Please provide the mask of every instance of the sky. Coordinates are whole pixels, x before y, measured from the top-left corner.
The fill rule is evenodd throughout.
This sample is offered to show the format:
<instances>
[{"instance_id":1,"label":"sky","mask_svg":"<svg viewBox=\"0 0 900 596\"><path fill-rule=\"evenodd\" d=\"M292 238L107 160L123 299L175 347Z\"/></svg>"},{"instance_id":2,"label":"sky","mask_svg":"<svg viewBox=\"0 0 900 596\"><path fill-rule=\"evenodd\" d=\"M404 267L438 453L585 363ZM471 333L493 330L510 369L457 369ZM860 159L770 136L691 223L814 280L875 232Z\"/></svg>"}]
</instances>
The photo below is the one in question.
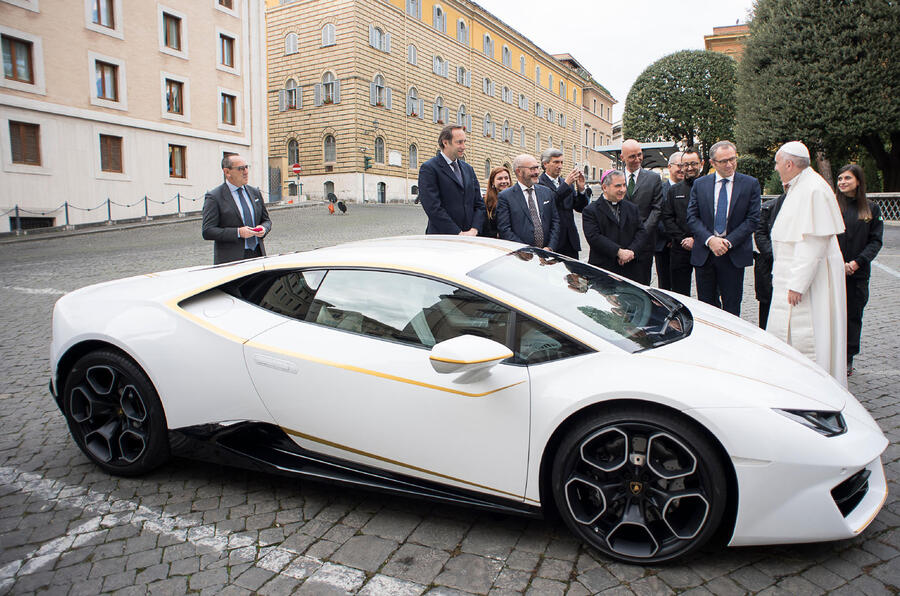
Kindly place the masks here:
<instances>
[{"instance_id":1,"label":"sky","mask_svg":"<svg viewBox=\"0 0 900 596\"><path fill-rule=\"evenodd\" d=\"M618 103L613 106L613 121L621 118L629 89L640 73L659 58L684 49L704 49L704 35L711 35L714 27L744 23L753 4L752 0L603 0L554 0L546 5L520 0L474 0L481 6L495 15L550 54L569 53L593 74L594 78L609 90ZM552 7L553 15L545 13L544 7Z\"/></svg>"}]
</instances>

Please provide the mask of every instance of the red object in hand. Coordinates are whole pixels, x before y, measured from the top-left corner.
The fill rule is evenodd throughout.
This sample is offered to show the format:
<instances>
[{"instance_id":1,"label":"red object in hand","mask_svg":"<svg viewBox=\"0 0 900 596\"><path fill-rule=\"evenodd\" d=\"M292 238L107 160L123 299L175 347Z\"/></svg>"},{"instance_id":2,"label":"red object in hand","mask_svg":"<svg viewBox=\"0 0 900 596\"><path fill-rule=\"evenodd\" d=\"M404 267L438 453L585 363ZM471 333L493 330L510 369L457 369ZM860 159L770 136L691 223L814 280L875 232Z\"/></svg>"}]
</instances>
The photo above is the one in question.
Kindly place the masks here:
<instances>
[{"instance_id":1,"label":"red object in hand","mask_svg":"<svg viewBox=\"0 0 900 596\"><path fill-rule=\"evenodd\" d=\"M255 232L262 232L264 231L264 227L262 226L258 226L251 229Z\"/></svg>"}]
</instances>

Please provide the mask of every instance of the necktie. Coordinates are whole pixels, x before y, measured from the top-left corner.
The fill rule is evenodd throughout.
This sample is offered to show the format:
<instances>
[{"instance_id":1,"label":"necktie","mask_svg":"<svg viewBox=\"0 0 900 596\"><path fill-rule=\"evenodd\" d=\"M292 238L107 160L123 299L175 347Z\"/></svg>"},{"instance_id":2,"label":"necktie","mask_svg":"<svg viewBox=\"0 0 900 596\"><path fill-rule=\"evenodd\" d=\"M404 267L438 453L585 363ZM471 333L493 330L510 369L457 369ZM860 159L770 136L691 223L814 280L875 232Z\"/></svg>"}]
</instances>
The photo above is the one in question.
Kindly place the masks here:
<instances>
[{"instance_id":1,"label":"necktie","mask_svg":"<svg viewBox=\"0 0 900 596\"><path fill-rule=\"evenodd\" d=\"M527 188L526 191L528 195L528 206L534 229L534 246L539 247L539 248L544 246L544 238L542 225L538 211L533 188Z\"/></svg>"},{"instance_id":2,"label":"necktie","mask_svg":"<svg viewBox=\"0 0 900 596\"><path fill-rule=\"evenodd\" d=\"M450 162L450 166L458 181L462 186L463 180L460 169L458 164L456 160Z\"/></svg>"},{"instance_id":3,"label":"necktie","mask_svg":"<svg viewBox=\"0 0 900 596\"><path fill-rule=\"evenodd\" d=\"M715 234L719 236L724 236L726 231L728 200L727 189L728 179L722 179L721 182L722 183L717 203L714 225Z\"/></svg>"},{"instance_id":4,"label":"necktie","mask_svg":"<svg viewBox=\"0 0 900 596\"><path fill-rule=\"evenodd\" d=\"M629 177L629 181L627 187L627 193L630 198L633 194L634 189L635 185L634 177L634 173L632 172Z\"/></svg>"},{"instance_id":5,"label":"necktie","mask_svg":"<svg viewBox=\"0 0 900 596\"><path fill-rule=\"evenodd\" d=\"M237 192L242 204L243 212L243 216L242 218L245 226L251 227L255 226L252 206L245 193L243 187L238 187ZM252 237L245 240L245 247L251 250L255 249L258 243L258 237Z\"/></svg>"}]
</instances>

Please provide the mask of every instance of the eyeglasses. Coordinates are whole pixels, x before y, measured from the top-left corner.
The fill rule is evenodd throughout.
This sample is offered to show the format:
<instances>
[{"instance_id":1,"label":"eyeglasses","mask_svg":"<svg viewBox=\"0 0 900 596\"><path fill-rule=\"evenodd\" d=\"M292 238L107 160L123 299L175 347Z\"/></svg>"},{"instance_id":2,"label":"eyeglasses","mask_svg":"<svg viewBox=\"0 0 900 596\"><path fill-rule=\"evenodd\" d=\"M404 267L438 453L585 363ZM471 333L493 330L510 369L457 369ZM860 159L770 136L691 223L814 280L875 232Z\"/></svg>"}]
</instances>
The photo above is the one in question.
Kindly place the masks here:
<instances>
[{"instance_id":1,"label":"eyeglasses","mask_svg":"<svg viewBox=\"0 0 900 596\"><path fill-rule=\"evenodd\" d=\"M244 166L231 167L227 168L230 169L235 170L244 171L248 170L250 167L250 165L242 165Z\"/></svg>"},{"instance_id":2,"label":"eyeglasses","mask_svg":"<svg viewBox=\"0 0 900 596\"><path fill-rule=\"evenodd\" d=\"M716 163L725 164L732 163L736 164L737 160L736 156L725 159L719 160L717 160L713 159L712 161Z\"/></svg>"},{"instance_id":3,"label":"eyeglasses","mask_svg":"<svg viewBox=\"0 0 900 596\"><path fill-rule=\"evenodd\" d=\"M680 165L683 167L698 167L700 166L700 162L684 162Z\"/></svg>"}]
</instances>

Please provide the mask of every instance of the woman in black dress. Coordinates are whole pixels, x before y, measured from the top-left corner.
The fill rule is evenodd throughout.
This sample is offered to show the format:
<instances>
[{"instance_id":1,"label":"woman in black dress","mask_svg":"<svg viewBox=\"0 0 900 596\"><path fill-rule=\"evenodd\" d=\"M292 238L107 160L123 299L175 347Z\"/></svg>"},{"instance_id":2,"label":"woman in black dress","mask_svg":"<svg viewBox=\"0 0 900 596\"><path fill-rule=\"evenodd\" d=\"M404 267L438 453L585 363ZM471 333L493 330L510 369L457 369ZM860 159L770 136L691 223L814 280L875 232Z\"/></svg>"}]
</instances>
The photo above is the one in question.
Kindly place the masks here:
<instances>
[{"instance_id":1,"label":"woman in black dress","mask_svg":"<svg viewBox=\"0 0 900 596\"><path fill-rule=\"evenodd\" d=\"M493 169L490 173L487 190L484 199L486 210L486 216L480 236L495 238L499 238L499 234L497 229L496 214L497 199L500 192L511 186L511 176L508 170L504 167L498 167Z\"/></svg>"},{"instance_id":2,"label":"woman in black dress","mask_svg":"<svg viewBox=\"0 0 900 596\"><path fill-rule=\"evenodd\" d=\"M859 166L851 164L843 167L838 171L837 185L838 189L837 197L846 229L844 233L838 236L838 241L845 263L847 306L847 376L851 375L853 371L852 362L855 355L859 353L862 318L863 310L868 300L868 287L872 261L882 247L883 222L879 206L866 198L864 173Z\"/></svg>"}]
</instances>

